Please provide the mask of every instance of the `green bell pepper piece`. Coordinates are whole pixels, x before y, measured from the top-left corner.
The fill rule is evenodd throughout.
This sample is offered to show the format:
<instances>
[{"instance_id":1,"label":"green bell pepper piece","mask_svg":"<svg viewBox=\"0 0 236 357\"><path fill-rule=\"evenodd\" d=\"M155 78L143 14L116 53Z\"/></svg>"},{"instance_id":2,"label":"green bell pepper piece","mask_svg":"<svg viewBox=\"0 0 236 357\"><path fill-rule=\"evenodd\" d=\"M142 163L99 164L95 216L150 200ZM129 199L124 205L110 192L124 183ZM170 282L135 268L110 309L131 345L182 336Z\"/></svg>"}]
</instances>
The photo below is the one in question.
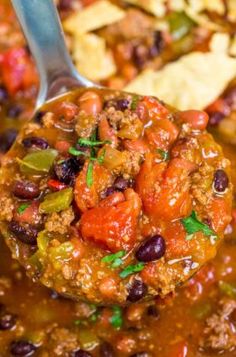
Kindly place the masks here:
<instances>
[{"instance_id":1,"label":"green bell pepper piece","mask_svg":"<svg viewBox=\"0 0 236 357\"><path fill-rule=\"evenodd\" d=\"M73 199L73 189L71 188L67 188L60 191L48 194L44 197L44 201L40 203L39 209L41 213L47 213L59 212L69 208L70 205Z\"/></svg>"}]
</instances>

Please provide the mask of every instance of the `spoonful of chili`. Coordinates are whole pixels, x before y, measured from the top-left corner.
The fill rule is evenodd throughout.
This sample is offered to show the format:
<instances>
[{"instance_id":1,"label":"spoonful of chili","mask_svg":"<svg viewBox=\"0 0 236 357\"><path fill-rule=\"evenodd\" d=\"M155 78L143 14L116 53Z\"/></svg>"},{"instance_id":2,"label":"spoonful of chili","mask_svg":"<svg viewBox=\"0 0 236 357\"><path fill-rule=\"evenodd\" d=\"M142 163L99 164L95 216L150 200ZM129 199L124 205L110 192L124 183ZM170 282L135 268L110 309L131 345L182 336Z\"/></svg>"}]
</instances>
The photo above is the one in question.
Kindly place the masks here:
<instances>
[{"instance_id":1,"label":"spoonful of chili","mask_svg":"<svg viewBox=\"0 0 236 357\"><path fill-rule=\"evenodd\" d=\"M143 96L98 87L77 72L66 49L61 26L52 0L12 0L38 68L41 84L34 118L24 126L15 143L4 159L0 180L0 229L13 255L25 268L29 276L64 295L76 299L84 299L94 303L123 305L159 295L163 297L190 278L199 268L215 255L229 220L232 194L229 163L224 157L221 149L206 131L208 118L206 113L194 110L180 112L169 107L155 97Z\"/></svg>"}]
</instances>

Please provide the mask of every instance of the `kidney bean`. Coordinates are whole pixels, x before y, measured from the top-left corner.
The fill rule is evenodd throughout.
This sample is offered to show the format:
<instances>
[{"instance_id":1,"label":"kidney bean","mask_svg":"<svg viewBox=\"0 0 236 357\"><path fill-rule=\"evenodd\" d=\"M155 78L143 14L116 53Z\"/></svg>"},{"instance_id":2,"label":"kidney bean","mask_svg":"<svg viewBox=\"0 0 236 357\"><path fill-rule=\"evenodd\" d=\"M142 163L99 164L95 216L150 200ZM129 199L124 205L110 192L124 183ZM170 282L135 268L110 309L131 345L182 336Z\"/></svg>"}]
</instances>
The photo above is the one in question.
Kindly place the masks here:
<instances>
[{"instance_id":1,"label":"kidney bean","mask_svg":"<svg viewBox=\"0 0 236 357\"><path fill-rule=\"evenodd\" d=\"M54 172L58 180L66 184L71 184L73 181L77 172L79 172L82 167L82 162L83 158L81 159L76 157L72 157L61 162L58 162L54 164Z\"/></svg>"},{"instance_id":2,"label":"kidney bean","mask_svg":"<svg viewBox=\"0 0 236 357\"><path fill-rule=\"evenodd\" d=\"M23 181L17 180L14 185L13 189L13 193L16 197L24 199L33 199L39 196L40 192L38 185L36 183L29 181Z\"/></svg>"},{"instance_id":3,"label":"kidney bean","mask_svg":"<svg viewBox=\"0 0 236 357\"><path fill-rule=\"evenodd\" d=\"M137 353L131 355L130 357L151 357L151 356L148 352L142 351L141 352L137 352Z\"/></svg>"},{"instance_id":4,"label":"kidney bean","mask_svg":"<svg viewBox=\"0 0 236 357\"><path fill-rule=\"evenodd\" d=\"M224 97L224 99L229 106L231 107L235 105L236 101L236 86L232 88L228 89Z\"/></svg>"},{"instance_id":5,"label":"kidney bean","mask_svg":"<svg viewBox=\"0 0 236 357\"><path fill-rule=\"evenodd\" d=\"M16 118L21 114L23 109L22 108L22 107L17 104L13 105L9 108L7 112L7 116L11 118Z\"/></svg>"},{"instance_id":6,"label":"kidney bean","mask_svg":"<svg viewBox=\"0 0 236 357\"><path fill-rule=\"evenodd\" d=\"M120 176L116 178L113 184L113 186L116 190L123 191L129 187L129 181L124 178L121 176Z\"/></svg>"},{"instance_id":7,"label":"kidney bean","mask_svg":"<svg viewBox=\"0 0 236 357\"><path fill-rule=\"evenodd\" d=\"M9 330L13 328L15 326L16 322L16 315L9 313L5 312L1 317L0 315L0 330Z\"/></svg>"},{"instance_id":8,"label":"kidney bean","mask_svg":"<svg viewBox=\"0 0 236 357\"><path fill-rule=\"evenodd\" d=\"M8 94L7 89L3 86L1 84L0 89L0 102L1 104L5 102L8 98Z\"/></svg>"},{"instance_id":9,"label":"kidney bean","mask_svg":"<svg viewBox=\"0 0 236 357\"><path fill-rule=\"evenodd\" d=\"M23 144L25 148L37 148L43 150L48 148L49 146L48 142L43 138L37 137L29 137L22 140L22 144Z\"/></svg>"},{"instance_id":10,"label":"kidney bean","mask_svg":"<svg viewBox=\"0 0 236 357\"><path fill-rule=\"evenodd\" d=\"M178 114L180 119L184 122L189 124L193 129L200 130L204 130L207 126L209 118L208 114L206 112L197 110L185 110L187 111L183 111Z\"/></svg>"},{"instance_id":11,"label":"kidney bean","mask_svg":"<svg viewBox=\"0 0 236 357\"><path fill-rule=\"evenodd\" d=\"M147 315L152 317L156 319L159 319L160 315L159 311L155 305L150 305L149 307L148 305L147 311Z\"/></svg>"},{"instance_id":12,"label":"kidney bean","mask_svg":"<svg viewBox=\"0 0 236 357\"><path fill-rule=\"evenodd\" d=\"M58 7L59 10L62 10L67 11L65 10L70 10L72 6L73 0L59 0Z\"/></svg>"},{"instance_id":13,"label":"kidney bean","mask_svg":"<svg viewBox=\"0 0 236 357\"><path fill-rule=\"evenodd\" d=\"M112 345L111 344L107 342L103 342L100 346L99 352L99 356L102 357L115 357L115 352Z\"/></svg>"},{"instance_id":14,"label":"kidney bean","mask_svg":"<svg viewBox=\"0 0 236 357\"><path fill-rule=\"evenodd\" d=\"M118 110L123 111L129 108L130 102L131 101L125 98L121 98L123 99L118 99L115 103L115 108Z\"/></svg>"},{"instance_id":15,"label":"kidney bean","mask_svg":"<svg viewBox=\"0 0 236 357\"><path fill-rule=\"evenodd\" d=\"M8 129L1 134L0 135L0 152L4 153L8 151L14 142L16 138L18 131L12 128L10 129Z\"/></svg>"},{"instance_id":16,"label":"kidney bean","mask_svg":"<svg viewBox=\"0 0 236 357\"><path fill-rule=\"evenodd\" d=\"M225 171L221 169L217 169L214 175L214 190L217 192L221 193L225 191L228 187L229 183L229 180L227 175Z\"/></svg>"},{"instance_id":17,"label":"kidney bean","mask_svg":"<svg viewBox=\"0 0 236 357\"><path fill-rule=\"evenodd\" d=\"M9 224L9 228L10 232L14 234L20 241L28 245L35 245L37 244L37 240L36 240L38 232L36 228L31 225L21 225L17 222L15 221L11 221Z\"/></svg>"},{"instance_id":18,"label":"kidney bean","mask_svg":"<svg viewBox=\"0 0 236 357\"><path fill-rule=\"evenodd\" d=\"M72 357L92 357L92 355L88 352L84 350L80 349L78 350L74 352L73 351Z\"/></svg>"},{"instance_id":19,"label":"kidney bean","mask_svg":"<svg viewBox=\"0 0 236 357\"><path fill-rule=\"evenodd\" d=\"M127 300L131 302L135 302L143 298L147 293L147 288L146 284L144 284L141 280L137 280L137 279L133 281L131 286L129 287L128 292Z\"/></svg>"},{"instance_id":20,"label":"kidney bean","mask_svg":"<svg viewBox=\"0 0 236 357\"><path fill-rule=\"evenodd\" d=\"M160 235L156 235L148 239L143 243L140 246L136 252L135 256L139 261L146 262L154 261L159 259L164 256L166 248L166 246L164 238Z\"/></svg>"},{"instance_id":21,"label":"kidney bean","mask_svg":"<svg viewBox=\"0 0 236 357\"><path fill-rule=\"evenodd\" d=\"M133 55L132 55L134 63L138 68L142 68L148 59L149 57L149 49L145 46L141 44L136 46L135 46L133 50Z\"/></svg>"},{"instance_id":22,"label":"kidney bean","mask_svg":"<svg viewBox=\"0 0 236 357\"><path fill-rule=\"evenodd\" d=\"M86 91L79 99L79 106L80 110L83 110L86 114L91 115L96 115L101 112L102 108L102 100L100 96L95 92L91 91Z\"/></svg>"},{"instance_id":23,"label":"kidney bean","mask_svg":"<svg viewBox=\"0 0 236 357\"><path fill-rule=\"evenodd\" d=\"M10 346L10 351L13 356L30 356L35 352L36 348L37 347L33 344L25 340L16 340L18 341L13 341Z\"/></svg>"}]
</instances>

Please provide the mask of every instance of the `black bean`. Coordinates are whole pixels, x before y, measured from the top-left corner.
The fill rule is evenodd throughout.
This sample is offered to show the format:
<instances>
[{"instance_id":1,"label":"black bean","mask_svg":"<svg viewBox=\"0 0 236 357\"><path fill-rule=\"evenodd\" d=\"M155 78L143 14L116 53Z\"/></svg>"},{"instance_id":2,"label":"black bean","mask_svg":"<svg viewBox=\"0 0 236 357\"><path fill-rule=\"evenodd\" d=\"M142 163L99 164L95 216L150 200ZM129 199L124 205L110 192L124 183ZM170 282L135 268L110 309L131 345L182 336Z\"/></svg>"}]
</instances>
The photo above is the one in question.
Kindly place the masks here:
<instances>
[{"instance_id":1,"label":"black bean","mask_svg":"<svg viewBox=\"0 0 236 357\"><path fill-rule=\"evenodd\" d=\"M138 45L133 48L133 59L134 63L138 68L142 68L148 59L149 57L149 51L147 47L143 45Z\"/></svg>"},{"instance_id":2,"label":"black bean","mask_svg":"<svg viewBox=\"0 0 236 357\"><path fill-rule=\"evenodd\" d=\"M151 356L148 352L142 351L141 352L137 352L137 353L131 355L130 357L151 357Z\"/></svg>"},{"instance_id":3,"label":"black bean","mask_svg":"<svg viewBox=\"0 0 236 357\"><path fill-rule=\"evenodd\" d=\"M17 104L16 104L14 105L13 105L9 108L7 112L7 116L11 118L16 118L21 114L23 110L21 106Z\"/></svg>"},{"instance_id":4,"label":"black bean","mask_svg":"<svg viewBox=\"0 0 236 357\"><path fill-rule=\"evenodd\" d=\"M49 146L49 145L46 139L38 137L28 137L22 140L22 144L23 144L25 148L35 148L43 150L48 148Z\"/></svg>"},{"instance_id":5,"label":"black bean","mask_svg":"<svg viewBox=\"0 0 236 357\"><path fill-rule=\"evenodd\" d=\"M160 54L163 49L164 45L164 41L163 36L161 31L158 30L154 32L153 41L153 43L150 49L150 53L151 57L154 57Z\"/></svg>"},{"instance_id":6,"label":"black bean","mask_svg":"<svg viewBox=\"0 0 236 357\"><path fill-rule=\"evenodd\" d=\"M160 313L156 306L154 305L150 305L149 307L148 305L147 311L147 315L152 317L156 319L159 319L160 315Z\"/></svg>"},{"instance_id":7,"label":"black bean","mask_svg":"<svg viewBox=\"0 0 236 357\"><path fill-rule=\"evenodd\" d=\"M37 244L37 240L36 240L38 233L37 229L31 225L21 225L17 222L15 221L11 221L9 224L9 229L11 233L12 233L22 242L29 245L35 245Z\"/></svg>"},{"instance_id":8,"label":"black bean","mask_svg":"<svg viewBox=\"0 0 236 357\"><path fill-rule=\"evenodd\" d=\"M42 111L38 111L34 116L34 122L36 122L38 124L42 124L42 119L45 114L46 113Z\"/></svg>"},{"instance_id":9,"label":"black bean","mask_svg":"<svg viewBox=\"0 0 236 357\"><path fill-rule=\"evenodd\" d=\"M156 235L148 239L143 243L140 246L136 252L135 256L139 261L146 262L154 261L159 259L164 256L166 248L166 246L164 238L160 235Z\"/></svg>"},{"instance_id":10,"label":"black bean","mask_svg":"<svg viewBox=\"0 0 236 357\"><path fill-rule=\"evenodd\" d=\"M72 353L72 357L92 357L92 355L88 352L84 350L80 349Z\"/></svg>"},{"instance_id":11,"label":"black bean","mask_svg":"<svg viewBox=\"0 0 236 357\"><path fill-rule=\"evenodd\" d=\"M121 98L123 99L117 99L117 101L115 103L115 108L118 110L123 111L129 108L130 102L131 101L125 98Z\"/></svg>"},{"instance_id":12,"label":"black bean","mask_svg":"<svg viewBox=\"0 0 236 357\"><path fill-rule=\"evenodd\" d=\"M209 115L209 125L212 126L217 126L225 117L225 115L221 112L214 112Z\"/></svg>"},{"instance_id":13,"label":"black bean","mask_svg":"<svg viewBox=\"0 0 236 357\"><path fill-rule=\"evenodd\" d=\"M6 88L2 85L0 87L0 103L3 104L8 98L8 93Z\"/></svg>"},{"instance_id":14,"label":"black bean","mask_svg":"<svg viewBox=\"0 0 236 357\"><path fill-rule=\"evenodd\" d=\"M16 197L24 199L33 199L39 196L40 192L38 185L36 183L29 181L23 181L17 180L14 185L13 189L13 193Z\"/></svg>"},{"instance_id":15,"label":"black bean","mask_svg":"<svg viewBox=\"0 0 236 357\"><path fill-rule=\"evenodd\" d=\"M82 162L79 157L75 157L67 159L58 162L54 164L54 172L57 179L61 182L66 183L64 184L69 184L73 183L76 174L81 170L82 166Z\"/></svg>"},{"instance_id":16,"label":"black bean","mask_svg":"<svg viewBox=\"0 0 236 357\"><path fill-rule=\"evenodd\" d=\"M15 326L16 322L16 315L9 313L6 312L6 313L1 316L0 317L0 330L9 330L13 328Z\"/></svg>"},{"instance_id":17,"label":"black bean","mask_svg":"<svg viewBox=\"0 0 236 357\"><path fill-rule=\"evenodd\" d=\"M116 178L113 184L113 186L116 190L123 191L129 187L129 181L121 176L120 176Z\"/></svg>"},{"instance_id":18,"label":"black bean","mask_svg":"<svg viewBox=\"0 0 236 357\"><path fill-rule=\"evenodd\" d=\"M115 357L115 353L113 347L110 343L106 342L103 342L100 346L99 352L99 356L102 357Z\"/></svg>"},{"instance_id":19,"label":"black bean","mask_svg":"<svg viewBox=\"0 0 236 357\"><path fill-rule=\"evenodd\" d=\"M10 346L10 351L12 355L17 356L30 356L35 352L36 348L36 346L29 342L25 340L20 340L16 341L13 341Z\"/></svg>"},{"instance_id":20,"label":"black bean","mask_svg":"<svg viewBox=\"0 0 236 357\"><path fill-rule=\"evenodd\" d=\"M12 129L8 129L1 134L0 135L0 152L4 153L8 151L14 142L16 138L17 134L18 133L16 129L10 128Z\"/></svg>"},{"instance_id":21,"label":"black bean","mask_svg":"<svg viewBox=\"0 0 236 357\"><path fill-rule=\"evenodd\" d=\"M225 191L228 187L229 183L229 180L227 175L225 171L221 169L217 169L214 175L214 190L217 192L221 193Z\"/></svg>"},{"instance_id":22,"label":"black bean","mask_svg":"<svg viewBox=\"0 0 236 357\"><path fill-rule=\"evenodd\" d=\"M110 186L101 193L101 198L103 199L107 197L116 192L118 191L112 186Z\"/></svg>"},{"instance_id":23,"label":"black bean","mask_svg":"<svg viewBox=\"0 0 236 357\"><path fill-rule=\"evenodd\" d=\"M135 302L138 301L144 297L147 293L147 288L146 284L145 284L140 280L136 280L138 279L134 280L128 290L128 293L127 300L131 302Z\"/></svg>"}]
</instances>

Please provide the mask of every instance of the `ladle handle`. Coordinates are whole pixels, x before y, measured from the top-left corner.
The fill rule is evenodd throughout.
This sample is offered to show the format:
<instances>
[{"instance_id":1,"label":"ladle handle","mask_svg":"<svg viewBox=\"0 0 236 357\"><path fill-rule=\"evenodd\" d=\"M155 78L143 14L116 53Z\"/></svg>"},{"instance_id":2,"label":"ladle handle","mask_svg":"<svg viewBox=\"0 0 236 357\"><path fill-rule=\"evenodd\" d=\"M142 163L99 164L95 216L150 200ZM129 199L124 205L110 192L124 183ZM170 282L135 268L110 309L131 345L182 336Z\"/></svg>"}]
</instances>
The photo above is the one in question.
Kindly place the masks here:
<instances>
[{"instance_id":1,"label":"ladle handle","mask_svg":"<svg viewBox=\"0 0 236 357\"><path fill-rule=\"evenodd\" d=\"M29 46L31 52L35 60L38 70L40 78L40 88L37 100L36 107L39 108L45 101L70 89L76 86L93 86L94 84L79 74L73 64L66 47L64 38L63 31L57 10L53 0L11 0L19 21L21 25Z\"/></svg>"}]
</instances>

